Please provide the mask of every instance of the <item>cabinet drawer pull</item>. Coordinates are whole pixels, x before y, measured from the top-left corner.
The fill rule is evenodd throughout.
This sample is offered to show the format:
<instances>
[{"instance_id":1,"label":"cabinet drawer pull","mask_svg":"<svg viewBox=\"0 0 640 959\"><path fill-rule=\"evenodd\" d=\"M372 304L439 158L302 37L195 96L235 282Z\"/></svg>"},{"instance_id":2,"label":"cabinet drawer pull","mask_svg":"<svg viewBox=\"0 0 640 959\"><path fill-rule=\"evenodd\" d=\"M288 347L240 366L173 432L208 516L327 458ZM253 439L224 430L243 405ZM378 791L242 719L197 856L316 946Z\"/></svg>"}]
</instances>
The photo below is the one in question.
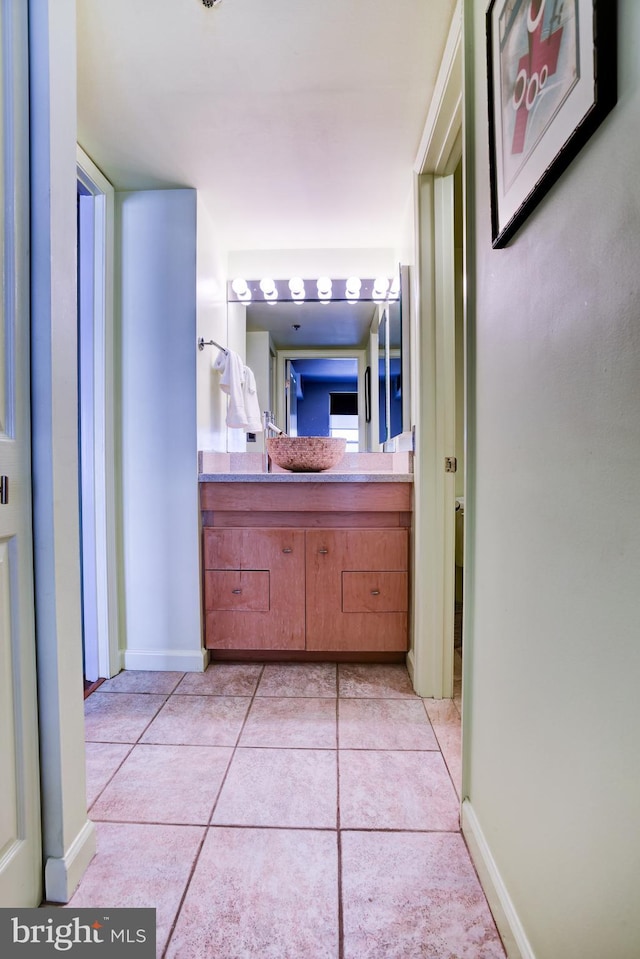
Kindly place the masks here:
<instances>
[{"instance_id":1,"label":"cabinet drawer pull","mask_svg":"<svg viewBox=\"0 0 640 959\"><path fill-rule=\"evenodd\" d=\"M329 550L325 548L321 548L317 550L319 554L328 554Z\"/></svg>"},{"instance_id":2,"label":"cabinet drawer pull","mask_svg":"<svg viewBox=\"0 0 640 959\"><path fill-rule=\"evenodd\" d=\"M282 551L283 553L288 554L292 553L293 551L292 547L286 547L282 549Z\"/></svg>"},{"instance_id":3,"label":"cabinet drawer pull","mask_svg":"<svg viewBox=\"0 0 640 959\"><path fill-rule=\"evenodd\" d=\"M234 594L238 595L242 594L242 589L240 588L236 588L231 591L233 595Z\"/></svg>"},{"instance_id":4,"label":"cabinet drawer pull","mask_svg":"<svg viewBox=\"0 0 640 959\"><path fill-rule=\"evenodd\" d=\"M373 589L369 592L371 592L371 595L375 596L380 595L380 590L378 589Z\"/></svg>"}]
</instances>

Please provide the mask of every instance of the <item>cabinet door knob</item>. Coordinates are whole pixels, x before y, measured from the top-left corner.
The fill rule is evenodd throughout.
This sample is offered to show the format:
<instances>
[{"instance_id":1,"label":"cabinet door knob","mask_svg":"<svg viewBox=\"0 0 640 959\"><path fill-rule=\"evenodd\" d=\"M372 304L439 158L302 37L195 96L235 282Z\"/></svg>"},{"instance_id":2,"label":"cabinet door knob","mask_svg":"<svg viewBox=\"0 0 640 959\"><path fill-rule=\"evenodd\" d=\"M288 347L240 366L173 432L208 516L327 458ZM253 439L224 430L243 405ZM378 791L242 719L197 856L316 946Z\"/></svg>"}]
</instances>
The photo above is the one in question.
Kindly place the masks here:
<instances>
[{"instance_id":1,"label":"cabinet door knob","mask_svg":"<svg viewBox=\"0 0 640 959\"><path fill-rule=\"evenodd\" d=\"M373 589L369 592L371 592L371 595L378 596L376 595L380 595L380 590L378 589Z\"/></svg>"},{"instance_id":2,"label":"cabinet door knob","mask_svg":"<svg viewBox=\"0 0 640 959\"><path fill-rule=\"evenodd\" d=\"M319 554L328 554L329 550L325 548L321 548L317 550Z\"/></svg>"},{"instance_id":3,"label":"cabinet door knob","mask_svg":"<svg viewBox=\"0 0 640 959\"><path fill-rule=\"evenodd\" d=\"M286 547L282 549L282 552L286 554L289 554L293 552L293 549L290 547Z\"/></svg>"},{"instance_id":4,"label":"cabinet door knob","mask_svg":"<svg viewBox=\"0 0 640 959\"><path fill-rule=\"evenodd\" d=\"M242 589L238 588L232 590L232 594L236 594L237 595L242 594Z\"/></svg>"}]
</instances>

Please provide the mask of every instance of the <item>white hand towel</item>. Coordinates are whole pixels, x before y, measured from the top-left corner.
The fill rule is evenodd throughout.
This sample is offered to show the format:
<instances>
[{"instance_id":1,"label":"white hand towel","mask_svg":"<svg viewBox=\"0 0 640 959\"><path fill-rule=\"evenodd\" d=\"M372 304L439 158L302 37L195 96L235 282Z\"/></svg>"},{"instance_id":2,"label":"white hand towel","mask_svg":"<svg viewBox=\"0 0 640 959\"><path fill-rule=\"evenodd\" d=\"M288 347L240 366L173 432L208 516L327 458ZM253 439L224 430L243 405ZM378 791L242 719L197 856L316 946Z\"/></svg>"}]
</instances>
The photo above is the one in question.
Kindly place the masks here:
<instances>
[{"instance_id":1,"label":"white hand towel","mask_svg":"<svg viewBox=\"0 0 640 959\"><path fill-rule=\"evenodd\" d=\"M243 387L244 381L244 364L239 355L231 350L226 351L220 351L212 367L221 373L220 386L221 390L229 395L229 400L226 419L227 426L247 430L247 416L245 408L244 391Z\"/></svg>"},{"instance_id":2,"label":"white hand towel","mask_svg":"<svg viewBox=\"0 0 640 959\"><path fill-rule=\"evenodd\" d=\"M255 433L263 430L260 407L257 392L255 377L252 371L249 367L245 366L243 387L245 412L247 417L247 431Z\"/></svg>"},{"instance_id":3,"label":"white hand towel","mask_svg":"<svg viewBox=\"0 0 640 959\"><path fill-rule=\"evenodd\" d=\"M251 369L245 366L240 356L230 349L226 353L221 349L212 367L221 373L220 387L229 397L226 421L227 426L254 433L262 431L261 413L257 393L255 377Z\"/></svg>"}]
</instances>

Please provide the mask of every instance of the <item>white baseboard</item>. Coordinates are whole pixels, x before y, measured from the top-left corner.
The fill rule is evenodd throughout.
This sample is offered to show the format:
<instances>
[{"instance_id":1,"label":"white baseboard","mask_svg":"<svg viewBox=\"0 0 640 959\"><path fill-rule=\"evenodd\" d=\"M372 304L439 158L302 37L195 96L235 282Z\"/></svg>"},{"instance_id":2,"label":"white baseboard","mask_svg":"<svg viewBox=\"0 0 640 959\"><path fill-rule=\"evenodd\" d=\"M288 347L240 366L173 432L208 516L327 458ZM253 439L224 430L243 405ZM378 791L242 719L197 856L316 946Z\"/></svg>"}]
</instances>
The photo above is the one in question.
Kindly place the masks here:
<instances>
[{"instance_id":1,"label":"white baseboard","mask_svg":"<svg viewBox=\"0 0 640 959\"><path fill-rule=\"evenodd\" d=\"M475 866L509 959L537 959L527 937L510 896L499 871L470 800L465 799L462 805L462 830Z\"/></svg>"},{"instance_id":2,"label":"white baseboard","mask_svg":"<svg viewBox=\"0 0 640 959\"><path fill-rule=\"evenodd\" d=\"M63 858L49 858L45 865L45 899L50 902L65 903L69 901L96 851L96 832L94 823L88 819Z\"/></svg>"},{"instance_id":3,"label":"white baseboard","mask_svg":"<svg viewBox=\"0 0 640 959\"><path fill-rule=\"evenodd\" d=\"M205 671L209 661L209 651L205 649L193 650L178 650L174 649L162 650L144 650L127 648L121 652L122 668L129 670L169 671L190 672L201 672Z\"/></svg>"}]
</instances>

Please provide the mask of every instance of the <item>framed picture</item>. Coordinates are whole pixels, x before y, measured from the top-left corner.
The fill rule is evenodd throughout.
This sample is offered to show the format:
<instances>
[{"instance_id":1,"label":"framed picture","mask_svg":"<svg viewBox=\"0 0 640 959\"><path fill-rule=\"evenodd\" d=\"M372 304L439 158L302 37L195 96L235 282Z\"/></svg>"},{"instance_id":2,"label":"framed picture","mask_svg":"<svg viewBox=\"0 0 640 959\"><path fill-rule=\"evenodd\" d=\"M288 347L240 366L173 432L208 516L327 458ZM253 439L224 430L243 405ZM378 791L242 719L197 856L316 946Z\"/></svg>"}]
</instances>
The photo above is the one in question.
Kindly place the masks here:
<instances>
[{"instance_id":1,"label":"framed picture","mask_svg":"<svg viewBox=\"0 0 640 959\"><path fill-rule=\"evenodd\" d=\"M495 248L505 246L592 134L616 102L617 88L616 28L616 0L491 0L486 14L488 73L492 241Z\"/></svg>"}]
</instances>

